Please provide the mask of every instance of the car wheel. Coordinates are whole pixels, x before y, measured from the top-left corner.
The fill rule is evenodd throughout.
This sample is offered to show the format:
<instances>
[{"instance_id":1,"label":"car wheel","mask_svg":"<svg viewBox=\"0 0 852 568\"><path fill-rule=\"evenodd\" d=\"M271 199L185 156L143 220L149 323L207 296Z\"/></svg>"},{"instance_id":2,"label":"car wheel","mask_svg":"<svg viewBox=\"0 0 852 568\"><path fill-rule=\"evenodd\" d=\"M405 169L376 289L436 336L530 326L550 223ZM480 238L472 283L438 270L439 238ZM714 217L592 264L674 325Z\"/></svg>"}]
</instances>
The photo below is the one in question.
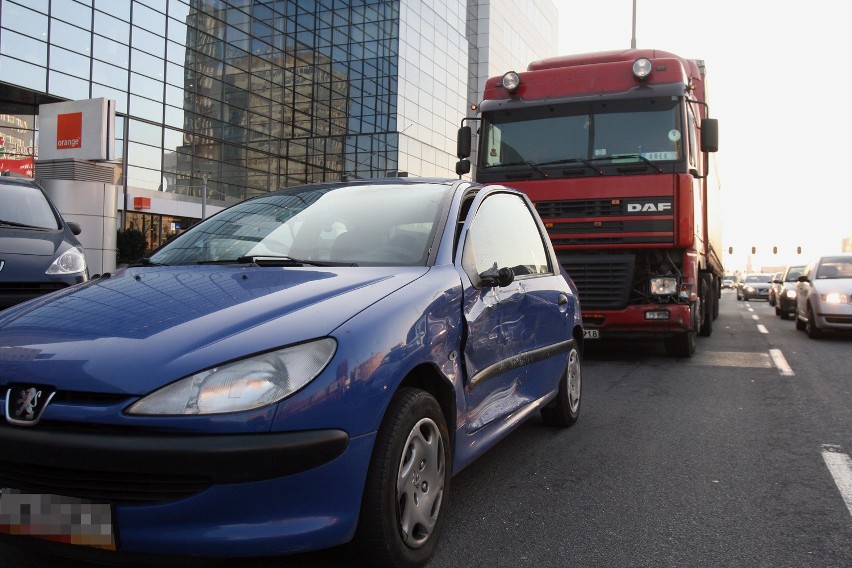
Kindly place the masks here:
<instances>
[{"instance_id":1,"label":"car wheel","mask_svg":"<svg viewBox=\"0 0 852 568\"><path fill-rule=\"evenodd\" d=\"M805 330L806 324L800 317L797 310L795 314L796 322L795 320L795 325L797 330L801 331Z\"/></svg>"},{"instance_id":2,"label":"car wheel","mask_svg":"<svg viewBox=\"0 0 852 568\"><path fill-rule=\"evenodd\" d=\"M420 389L404 388L392 399L377 435L366 482L358 527L353 543L356 563L379 567L417 567L425 565L434 553L443 519L442 507L448 495L451 466L451 460L449 436L443 412L434 397Z\"/></svg>"},{"instance_id":3,"label":"car wheel","mask_svg":"<svg viewBox=\"0 0 852 568\"><path fill-rule=\"evenodd\" d=\"M816 323L814 313L811 305L809 303L808 308L808 318L806 323L805 321L805 330L809 338L814 339L821 337L821 332Z\"/></svg>"},{"instance_id":4,"label":"car wheel","mask_svg":"<svg viewBox=\"0 0 852 568\"><path fill-rule=\"evenodd\" d=\"M545 425L556 427L568 427L574 424L578 419L580 407L582 382L581 377L581 359L576 341L570 341L568 361L565 371L560 381L556 398L540 410Z\"/></svg>"}]
</instances>

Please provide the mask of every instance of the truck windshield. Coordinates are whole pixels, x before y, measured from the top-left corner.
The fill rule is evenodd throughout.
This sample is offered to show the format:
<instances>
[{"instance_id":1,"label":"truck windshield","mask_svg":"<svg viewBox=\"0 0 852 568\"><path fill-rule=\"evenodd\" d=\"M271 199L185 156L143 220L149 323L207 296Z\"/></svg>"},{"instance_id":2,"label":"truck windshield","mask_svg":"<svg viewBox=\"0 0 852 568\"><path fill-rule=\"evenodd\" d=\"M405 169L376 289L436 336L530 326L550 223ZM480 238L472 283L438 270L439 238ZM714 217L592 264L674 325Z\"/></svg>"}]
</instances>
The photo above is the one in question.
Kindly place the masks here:
<instances>
[{"instance_id":1,"label":"truck windshield","mask_svg":"<svg viewBox=\"0 0 852 568\"><path fill-rule=\"evenodd\" d=\"M655 162L681 160L684 154L684 135L678 97L656 97L629 100L540 106L527 109L511 109L488 112L483 115L482 139L479 167L484 168L525 164L545 165L575 161L616 162L649 160Z\"/></svg>"}]
</instances>

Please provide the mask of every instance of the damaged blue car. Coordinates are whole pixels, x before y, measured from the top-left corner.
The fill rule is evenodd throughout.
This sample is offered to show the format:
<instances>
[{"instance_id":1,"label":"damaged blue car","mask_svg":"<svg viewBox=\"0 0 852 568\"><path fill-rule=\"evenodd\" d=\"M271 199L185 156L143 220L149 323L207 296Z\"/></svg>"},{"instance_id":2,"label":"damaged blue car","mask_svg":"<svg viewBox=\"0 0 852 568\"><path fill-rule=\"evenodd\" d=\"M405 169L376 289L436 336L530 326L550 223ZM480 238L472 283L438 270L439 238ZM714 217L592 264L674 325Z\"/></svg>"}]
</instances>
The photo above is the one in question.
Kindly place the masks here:
<instances>
[{"instance_id":1,"label":"damaged blue car","mask_svg":"<svg viewBox=\"0 0 852 568\"><path fill-rule=\"evenodd\" d=\"M433 555L450 500L450 478L536 412L552 427L571 427L580 412L583 330L577 290L562 268L533 205L521 191L457 180L390 179L316 184L280 190L235 205L199 223L136 264L51 295L25 302L0 313L0 386L6 415L0 426L0 525L22 545L56 541L53 552L86 551L102 560L125 553L205 557L277 556L349 544L354 557L370 566L423 566Z\"/></svg>"}]
</instances>

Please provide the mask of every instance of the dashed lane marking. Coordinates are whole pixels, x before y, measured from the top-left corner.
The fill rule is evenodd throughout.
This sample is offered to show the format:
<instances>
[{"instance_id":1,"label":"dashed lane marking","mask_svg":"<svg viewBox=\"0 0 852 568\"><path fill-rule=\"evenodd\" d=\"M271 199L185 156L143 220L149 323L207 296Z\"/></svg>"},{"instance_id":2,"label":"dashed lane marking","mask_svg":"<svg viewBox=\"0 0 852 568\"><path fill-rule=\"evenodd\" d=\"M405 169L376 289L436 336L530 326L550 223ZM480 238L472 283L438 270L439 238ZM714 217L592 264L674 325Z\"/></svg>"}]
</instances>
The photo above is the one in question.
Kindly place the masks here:
<instances>
[{"instance_id":1,"label":"dashed lane marking","mask_svg":"<svg viewBox=\"0 0 852 568\"><path fill-rule=\"evenodd\" d=\"M776 367L779 371L781 375L786 376L794 376L795 374L792 369L787 362L785 357L780 349L770 349L769 353Z\"/></svg>"},{"instance_id":2,"label":"dashed lane marking","mask_svg":"<svg viewBox=\"0 0 852 568\"><path fill-rule=\"evenodd\" d=\"M769 332L765 326L761 324L758 324L757 327L758 331L763 334L768 334Z\"/></svg>"},{"instance_id":3,"label":"dashed lane marking","mask_svg":"<svg viewBox=\"0 0 852 568\"><path fill-rule=\"evenodd\" d=\"M844 452L841 446L830 444L824 444L822 447L822 456L851 515L852 515L852 458Z\"/></svg>"}]
</instances>

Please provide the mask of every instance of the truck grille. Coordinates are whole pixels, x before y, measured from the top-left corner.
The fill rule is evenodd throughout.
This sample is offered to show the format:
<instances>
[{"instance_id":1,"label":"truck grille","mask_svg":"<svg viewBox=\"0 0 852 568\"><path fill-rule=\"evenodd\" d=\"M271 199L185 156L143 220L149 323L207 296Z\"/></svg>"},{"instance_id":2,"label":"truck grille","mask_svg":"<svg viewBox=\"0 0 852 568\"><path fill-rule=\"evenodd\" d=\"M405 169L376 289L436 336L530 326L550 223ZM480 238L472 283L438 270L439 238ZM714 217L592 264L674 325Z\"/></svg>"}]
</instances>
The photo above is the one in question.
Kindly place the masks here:
<instances>
[{"instance_id":1,"label":"truck grille","mask_svg":"<svg viewBox=\"0 0 852 568\"><path fill-rule=\"evenodd\" d=\"M627 306L633 277L635 261L635 255L631 254L596 255L569 255L559 254L559 260L577 286L583 310L623 309Z\"/></svg>"}]
</instances>

